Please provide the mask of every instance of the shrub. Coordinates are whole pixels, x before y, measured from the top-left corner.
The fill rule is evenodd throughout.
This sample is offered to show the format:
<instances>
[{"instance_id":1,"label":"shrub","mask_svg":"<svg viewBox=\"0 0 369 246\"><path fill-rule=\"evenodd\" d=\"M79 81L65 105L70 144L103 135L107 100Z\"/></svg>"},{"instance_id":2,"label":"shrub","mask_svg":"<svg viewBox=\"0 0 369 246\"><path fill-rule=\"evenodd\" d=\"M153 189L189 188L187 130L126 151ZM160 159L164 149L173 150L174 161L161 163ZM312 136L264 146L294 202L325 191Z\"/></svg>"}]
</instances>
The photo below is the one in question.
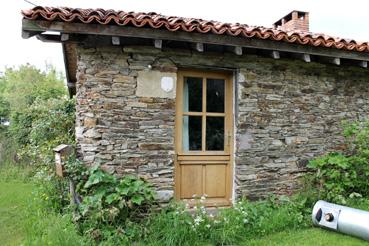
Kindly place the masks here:
<instances>
[{"instance_id":1,"label":"shrub","mask_svg":"<svg viewBox=\"0 0 369 246\"><path fill-rule=\"evenodd\" d=\"M73 144L75 140L74 132L75 116L75 105L74 100L62 99L50 99L46 101L37 100L28 108L21 112L14 113L10 127L10 132L22 150L20 153L24 160L28 160L30 164L42 163L42 165L47 165L53 162L53 153L52 149L58 145L64 143Z\"/></svg>"},{"instance_id":2,"label":"shrub","mask_svg":"<svg viewBox=\"0 0 369 246\"><path fill-rule=\"evenodd\" d=\"M364 122L355 122L350 124L346 124L344 130L344 135L346 138L347 151L341 153L337 152L329 153L321 157L316 158L309 163L308 167L316 172L312 175L312 182L318 189L320 194L320 198L329 200L333 202L346 203L347 198L355 196L363 197L361 196L369 197L369 191L369 121Z\"/></svg>"},{"instance_id":3,"label":"shrub","mask_svg":"<svg viewBox=\"0 0 369 246\"><path fill-rule=\"evenodd\" d=\"M147 230L145 242L150 245L201 245L208 242L212 245L234 245L244 240L287 229L291 229L304 227L310 224L310 216L311 208L306 208L307 204L307 200L296 197L292 199L285 197L274 198L274 197L265 201L251 203L245 200L238 201L232 208L219 209L219 213L215 215L209 215L201 204L202 199L200 199L200 204L194 207L191 213L183 206L173 204L164 209L159 213L152 215L146 222L146 226Z\"/></svg>"},{"instance_id":4,"label":"shrub","mask_svg":"<svg viewBox=\"0 0 369 246\"><path fill-rule=\"evenodd\" d=\"M148 213L150 206L154 200L154 193L150 184L141 178L135 176L129 175L119 178L105 172L97 165L92 168L84 170L76 168L76 165L69 164L67 171L73 180L79 180L79 184L77 185L77 189L83 198L81 203L78 208L78 213L74 218L80 224L82 231L86 232L94 239L99 241L105 239L113 240L113 237L120 242L124 242L127 238L126 228L128 221L140 221L144 215Z\"/></svg>"}]
</instances>

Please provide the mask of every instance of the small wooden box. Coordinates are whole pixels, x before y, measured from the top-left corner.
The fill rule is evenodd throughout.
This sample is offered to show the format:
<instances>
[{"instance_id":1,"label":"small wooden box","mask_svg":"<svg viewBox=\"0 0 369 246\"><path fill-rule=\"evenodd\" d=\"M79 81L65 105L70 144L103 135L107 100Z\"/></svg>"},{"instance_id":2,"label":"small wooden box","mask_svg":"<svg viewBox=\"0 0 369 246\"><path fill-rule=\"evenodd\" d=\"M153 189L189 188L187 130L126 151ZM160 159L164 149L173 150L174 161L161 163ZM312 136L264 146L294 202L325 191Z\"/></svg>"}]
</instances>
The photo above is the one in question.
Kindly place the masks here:
<instances>
[{"instance_id":1,"label":"small wooden box","mask_svg":"<svg viewBox=\"0 0 369 246\"><path fill-rule=\"evenodd\" d=\"M72 152L73 147L70 145L62 144L53 149L55 153L55 166L56 174L61 177L65 177L65 168L64 166L69 157Z\"/></svg>"}]
</instances>

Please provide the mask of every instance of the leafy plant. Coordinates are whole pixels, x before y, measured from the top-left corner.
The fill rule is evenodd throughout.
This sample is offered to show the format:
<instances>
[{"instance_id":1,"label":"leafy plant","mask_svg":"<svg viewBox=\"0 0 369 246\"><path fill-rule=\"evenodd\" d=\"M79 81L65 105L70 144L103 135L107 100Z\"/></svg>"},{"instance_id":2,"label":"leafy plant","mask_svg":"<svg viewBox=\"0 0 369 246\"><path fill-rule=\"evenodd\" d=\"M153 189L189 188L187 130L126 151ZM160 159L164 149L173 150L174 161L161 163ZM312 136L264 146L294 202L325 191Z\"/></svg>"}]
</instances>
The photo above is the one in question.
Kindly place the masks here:
<instances>
[{"instance_id":1,"label":"leafy plant","mask_svg":"<svg viewBox=\"0 0 369 246\"><path fill-rule=\"evenodd\" d=\"M344 135L346 138L347 151L341 153L335 152L331 153L313 160L309 163L308 167L315 171L312 177L312 181L319 190L321 198L345 204L348 197L356 196L360 197L365 196L369 196L369 124L367 120L366 122L354 122L350 124L345 123Z\"/></svg>"},{"instance_id":2,"label":"leafy plant","mask_svg":"<svg viewBox=\"0 0 369 246\"><path fill-rule=\"evenodd\" d=\"M82 229L88 233L97 240L108 237L112 233L116 233L123 232L127 222L132 220L137 221L145 214L149 211L150 207L154 200L154 193L150 184L141 178L129 175L119 178L105 172L97 165L87 171L87 180L82 181L84 186L78 185L80 192L83 196L83 200L79 208L79 213L75 220L81 222Z\"/></svg>"},{"instance_id":3,"label":"leafy plant","mask_svg":"<svg viewBox=\"0 0 369 246\"><path fill-rule=\"evenodd\" d=\"M184 206L176 204L172 204L164 209L159 213L151 215L147 220L145 226L147 230L145 243L151 245L203 245L207 243L211 245L236 245L245 240L280 231L287 229L301 228L305 227L309 224L311 208L306 209L307 204L307 200L300 197L295 197L291 198L283 197L273 197L268 200L257 202L249 202L246 200L241 200L235 203L233 207L220 209L217 213L211 214L201 205L206 198L200 199L199 204L190 210Z\"/></svg>"}]
</instances>

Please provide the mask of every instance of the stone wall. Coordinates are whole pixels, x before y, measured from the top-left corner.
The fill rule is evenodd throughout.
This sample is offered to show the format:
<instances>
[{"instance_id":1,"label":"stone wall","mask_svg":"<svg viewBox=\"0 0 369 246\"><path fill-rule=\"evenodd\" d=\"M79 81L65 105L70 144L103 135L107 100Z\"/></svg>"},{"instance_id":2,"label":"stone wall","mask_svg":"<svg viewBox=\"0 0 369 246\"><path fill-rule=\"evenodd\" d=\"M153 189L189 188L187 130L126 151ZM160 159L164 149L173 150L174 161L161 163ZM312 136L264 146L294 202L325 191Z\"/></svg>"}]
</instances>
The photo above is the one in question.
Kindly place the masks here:
<instances>
[{"instance_id":1,"label":"stone wall","mask_svg":"<svg viewBox=\"0 0 369 246\"><path fill-rule=\"evenodd\" d=\"M241 69L239 75L237 131L236 170L237 194L243 194L251 198L258 198L272 192L279 194L291 193L296 187L296 179L300 176L309 160L315 156L320 155L329 151L342 149L341 124L343 120L356 119L362 119L369 116L369 73L363 69L350 70L349 68L318 64L309 64L285 62L260 63L249 64Z\"/></svg>"},{"instance_id":2,"label":"stone wall","mask_svg":"<svg viewBox=\"0 0 369 246\"><path fill-rule=\"evenodd\" d=\"M100 163L107 170L116 174L133 173L143 176L153 183L159 192L160 199L166 201L173 196L174 184L174 142L175 92L165 92L158 90L145 90L145 78L150 78L150 70L155 83L161 84L155 80L161 75L174 78L178 67L192 67L204 69L213 69L226 68L235 70L235 89L235 133L236 137L235 162L235 187L237 196L245 195L251 198L259 198L271 193L289 193L297 187L297 179L304 171L308 160L327 151L342 147L342 139L339 135L341 120L346 119L355 119L367 117L369 112L369 71L359 68L338 67L315 63L309 64L293 60L276 60L249 55L238 56L228 53L200 53L187 50L161 50L150 47L126 47L78 48L77 101L77 131L78 153L86 164Z\"/></svg>"}]
</instances>

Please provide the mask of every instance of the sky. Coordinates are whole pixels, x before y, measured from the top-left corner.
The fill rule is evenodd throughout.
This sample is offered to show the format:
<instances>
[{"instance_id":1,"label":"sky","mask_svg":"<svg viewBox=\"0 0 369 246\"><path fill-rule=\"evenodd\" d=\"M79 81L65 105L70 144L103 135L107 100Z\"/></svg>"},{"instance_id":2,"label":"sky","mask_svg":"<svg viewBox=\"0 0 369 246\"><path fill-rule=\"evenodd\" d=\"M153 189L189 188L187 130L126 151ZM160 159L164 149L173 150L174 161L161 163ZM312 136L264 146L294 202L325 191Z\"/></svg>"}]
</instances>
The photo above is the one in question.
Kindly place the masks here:
<instances>
[{"instance_id":1,"label":"sky","mask_svg":"<svg viewBox=\"0 0 369 246\"><path fill-rule=\"evenodd\" d=\"M344 38L354 39L358 41L369 41L369 0L353 0L349 1L339 0L230 0L223 1L215 0L185 0L179 1L171 0L107 0L103 1L91 0L28 0L36 5L47 6L62 6L86 8L99 8L129 11L157 12L166 15L173 15L185 17L192 17L225 22L237 22L245 24L270 27L273 23L293 10L297 10L310 12L310 31L317 33L323 33ZM16 67L22 64L30 63L42 70L46 69L46 64L52 64L60 71L64 72L64 66L61 45L53 43L43 43L35 38L21 39L21 9L29 9L34 6L22 0L0 0L0 7L1 13L0 18L1 37L0 54L0 73L7 67Z\"/></svg>"}]
</instances>

